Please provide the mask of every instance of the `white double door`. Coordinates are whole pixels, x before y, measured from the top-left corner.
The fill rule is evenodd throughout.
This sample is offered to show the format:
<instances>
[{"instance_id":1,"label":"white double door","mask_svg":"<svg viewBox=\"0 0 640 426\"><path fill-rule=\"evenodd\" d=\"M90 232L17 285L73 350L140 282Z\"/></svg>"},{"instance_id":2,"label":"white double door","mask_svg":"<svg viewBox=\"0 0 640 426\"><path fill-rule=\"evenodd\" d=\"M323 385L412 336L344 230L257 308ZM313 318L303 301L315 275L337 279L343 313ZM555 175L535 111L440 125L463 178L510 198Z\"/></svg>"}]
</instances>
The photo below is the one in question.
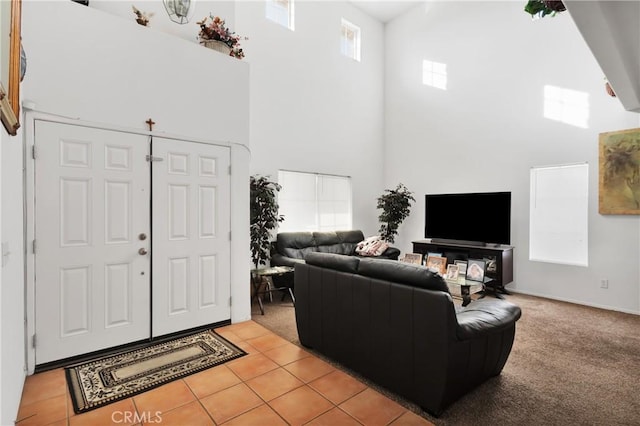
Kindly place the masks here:
<instances>
[{"instance_id":1,"label":"white double door","mask_svg":"<svg viewBox=\"0 0 640 426\"><path fill-rule=\"evenodd\" d=\"M152 143L148 136L36 120L35 139L35 295L36 365L230 319L230 180L229 173L230 149L226 147L170 139L154 138Z\"/></svg>"}]
</instances>

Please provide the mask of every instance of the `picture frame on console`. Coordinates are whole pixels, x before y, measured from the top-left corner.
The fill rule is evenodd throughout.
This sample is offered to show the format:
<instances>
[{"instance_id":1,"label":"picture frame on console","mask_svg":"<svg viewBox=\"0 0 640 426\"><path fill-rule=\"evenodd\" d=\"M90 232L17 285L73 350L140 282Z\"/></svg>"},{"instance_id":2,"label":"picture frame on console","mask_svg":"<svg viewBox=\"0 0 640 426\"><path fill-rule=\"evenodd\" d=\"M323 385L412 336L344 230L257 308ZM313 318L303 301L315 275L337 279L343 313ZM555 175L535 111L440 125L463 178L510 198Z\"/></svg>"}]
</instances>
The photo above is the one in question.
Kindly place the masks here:
<instances>
[{"instance_id":1,"label":"picture frame on console","mask_svg":"<svg viewBox=\"0 0 640 426\"><path fill-rule=\"evenodd\" d=\"M441 275L444 275L446 271L447 259L446 257L434 256L427 256L426 264L425 266L432 271Z\"/></svg>"},{"instance_id":2,"label":"picture frame on console","mask_svg":"<svg viewBox=\"0 0 640 426\"><path fill-rule=\"evenodd\" d=\"M466 276L467 266L467 262L465 261L460 260L456 260L455 259L454 264L458 266L459 271L459 275L464 276Z\"/></svg>"},{"instance_id":3,"label":"picture frame on console","mask_svg":"<svg viewBox=\"0 0 640 426\"><path fill-rule=\"evenodd\" d=\"M486 267L486 263L484 260L474 259L468 259L467 263L466 278L468 280L482 282L484 281Z\"/></svg>"},{"instance_id":4,"label":"picture frame on console","mask_svg":"<svg viewBox=\"0 0 640 426\"><path fill-rule=\"evenodd\" d=\"M422 265L422 255L419 253L405 253L403 260L404 262L418 265Z\"/></svg>"},{"instance_id":5,"label":"picture frame on console","mask_svg":"<svg viewBox=\"0 0 640 426\"><path fill-rule=\"evenodd\" d=\"M459 276L459 266L456 264L451 264L447 265L446 275L446 279L449 280L453 281L457 281Z\"/></svg>"}]
</instances>

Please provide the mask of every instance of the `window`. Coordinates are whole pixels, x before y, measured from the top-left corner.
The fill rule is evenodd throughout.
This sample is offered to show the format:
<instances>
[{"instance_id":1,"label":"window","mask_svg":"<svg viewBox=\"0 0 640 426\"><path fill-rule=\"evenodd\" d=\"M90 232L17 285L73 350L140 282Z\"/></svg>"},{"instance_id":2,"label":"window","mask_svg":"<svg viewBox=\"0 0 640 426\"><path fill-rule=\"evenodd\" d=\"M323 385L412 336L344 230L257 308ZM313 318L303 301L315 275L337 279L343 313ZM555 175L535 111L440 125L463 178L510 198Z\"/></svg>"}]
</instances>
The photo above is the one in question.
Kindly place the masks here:
<instances>
[{"instance_id":1,"label":"window","mask_svg":"<svg viewBox=\"0 0 640 426\"><path fill-rule=\"evenodd\" d=\"M341 53L346 56L360 62L361 57L360 53L361 47L361 43L360 28L344 19L342 19L341 38Z\"/></svg>"},{"instance_id":2,"label":"window","mask_svg":"<svg viewBox=\"0 0 640 426\"><path fill-rule=\"evenodd\" d=\"M589 98L587 93L548 85L544 86L544 117L561 122L583 128L588 128L589 108Z\"/></svg>"},{"instance_id":3,"label":"window","mask_svg":"<svg viewBox=\"0 0 640 426\"><path fill-rule=\"evenodd\" d=\"M294 0L266 0L266 17L271 20L293 31L294 29Z\"/></svg>"},{"instance_id":4,"label":"window","mask_svg":"<svg viewBox=\"0 0 640 426\"><path fill-rule=\"evenodd\" d=\"M426 85L445 90L447 89L447 73L446 64L424 60L423 61L423 84Z\"/></svg>"},{"instance_id":5,"label":"window","mask_svg":"<svg viewBox=\"0 0 640 426\"><path fill-rule=\"evenodd\" d=\"M278 181L282 188L278 195L279 213L285 216L285 220L279 224L279 232L298 231L324 231L347 230L352 228L351 181L349 177L279 170L278 175Z\"/></svg>"},{"instance_id":6,"label":"window","mask_svg":"<svg viewBox=\"0 0 640 426\"><path fill-rule=\"evenodd\" d=\"M532 168L530 174L530 217L529 256L530 260L537 261L582 266L588 266L588 164L578 164Z\"/></svg>"}]
</instances>

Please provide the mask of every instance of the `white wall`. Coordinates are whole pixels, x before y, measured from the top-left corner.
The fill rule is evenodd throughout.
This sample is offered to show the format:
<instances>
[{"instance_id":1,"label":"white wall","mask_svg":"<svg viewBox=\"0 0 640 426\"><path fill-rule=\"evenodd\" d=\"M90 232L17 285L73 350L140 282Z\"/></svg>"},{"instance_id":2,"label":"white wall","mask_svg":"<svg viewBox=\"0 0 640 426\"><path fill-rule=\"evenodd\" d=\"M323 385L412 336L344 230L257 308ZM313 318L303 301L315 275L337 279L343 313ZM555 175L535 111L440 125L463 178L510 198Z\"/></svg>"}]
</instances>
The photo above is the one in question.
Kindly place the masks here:
<instances>
[{"instance_id":1,"label":"white wall","mask_svg":"<svg viewBox=\"0 0 640 426\"><path fill-rule=\"evenodd\" d=\"M5 257L0 276L0 425L14 424L21 396L25 374L24 305L24 291L23 278L24 272L22 210L22 143L22 128L16 136L9 136L4 127L0 125L0 240L10 254ZM4 49L8 47L9 30L3 27L0 33L0 44L4 53L0 56L0 67L3 71L1 80L6 90L8 84L8 65L2 60L6 57ZM0 22L5 22L10 14L10 3L3 1L0 8Z\"/></svg>"},{"instance_id":2,"label":"white wall","mask_svg":"<svg viewBox=\"0 0 640 426\"><path fill-rule=\"evenodd\" d=\"M366 235L376 234L378 228L376 198L382 193L383 163L383 46L384 26L346 2L299 1L295 3L295 31L291 31L265 18L265 5L263 1L237 1L235 17L237 32L250 38L243 43L247 61L251 67L251 172L270 176L276 180L278 169L345 175L352 176L354 228L363 230ZM340 54L341 17L361 27L362 36L362 62L357 62Z\"/></svg>"},{"instance_id":3,"label":"white wall","mask_svg":"<svg viewBox=\"0 0 640 426\"><path fill-rule=\"evenodd\" d=\"M640 255L638 216L605 216L598 214L598 133L636 127L639 115L624 111L618 100L605 94L603 74L567 13L533 22L518 2L439 2L417 7L387 25L385 75L386 170L385 181L388 186L402 180L416 195L417 203L403 227L397 246L410 252L412 240L424 238L424 193L512 191L512 244L515 248L514 282L507 287L518 291L630 312L640 312L638 259ZM533 166L585 162L590 166L589 251L590 266L585 268L528 261L529 169ZM543 118L543 86L547 84L588 92L590 105L589 127L584 129ZM422 59L447 63L449 89L445 91L421 85ZM609 290L600 289L600 279L609 279Z\"/></svg>"}]
</instances>

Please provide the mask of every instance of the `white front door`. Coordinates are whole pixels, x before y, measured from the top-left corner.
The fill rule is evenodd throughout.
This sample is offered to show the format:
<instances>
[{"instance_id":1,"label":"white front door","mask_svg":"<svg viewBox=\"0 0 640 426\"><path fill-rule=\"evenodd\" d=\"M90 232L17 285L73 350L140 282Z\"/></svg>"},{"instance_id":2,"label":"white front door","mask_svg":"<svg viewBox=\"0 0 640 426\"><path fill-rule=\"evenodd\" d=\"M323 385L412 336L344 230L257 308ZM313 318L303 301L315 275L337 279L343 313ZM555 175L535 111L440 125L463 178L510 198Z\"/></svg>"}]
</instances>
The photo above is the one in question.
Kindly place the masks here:
<instances>
[{"instance_id":1,"label":"white front door","mask_svg":"<svg viewBox=\"0 0 640 426\"><path fill-rule=\"evenodd\" d=\"M230 149L225 147L159 138L154 138L152 148L153 156L163 161L152 161L153 196L152 201L152 257L152 301L152 333L153 337L230 319Z\"/></svg>"},{"instance_id":2,"label":"white front door","mask_svg":"<svg viewBox=\"0 0 640 426\"><path fill-rule=\"evenodd\" d=\"M150 257L143 252L150 249L150 181L149 164L146 160L149 144L146 136L36 120L35 135L36 156L35 165L35 249L36 365L148 338L150 333Z\"/></svg>"}]
</instances>

